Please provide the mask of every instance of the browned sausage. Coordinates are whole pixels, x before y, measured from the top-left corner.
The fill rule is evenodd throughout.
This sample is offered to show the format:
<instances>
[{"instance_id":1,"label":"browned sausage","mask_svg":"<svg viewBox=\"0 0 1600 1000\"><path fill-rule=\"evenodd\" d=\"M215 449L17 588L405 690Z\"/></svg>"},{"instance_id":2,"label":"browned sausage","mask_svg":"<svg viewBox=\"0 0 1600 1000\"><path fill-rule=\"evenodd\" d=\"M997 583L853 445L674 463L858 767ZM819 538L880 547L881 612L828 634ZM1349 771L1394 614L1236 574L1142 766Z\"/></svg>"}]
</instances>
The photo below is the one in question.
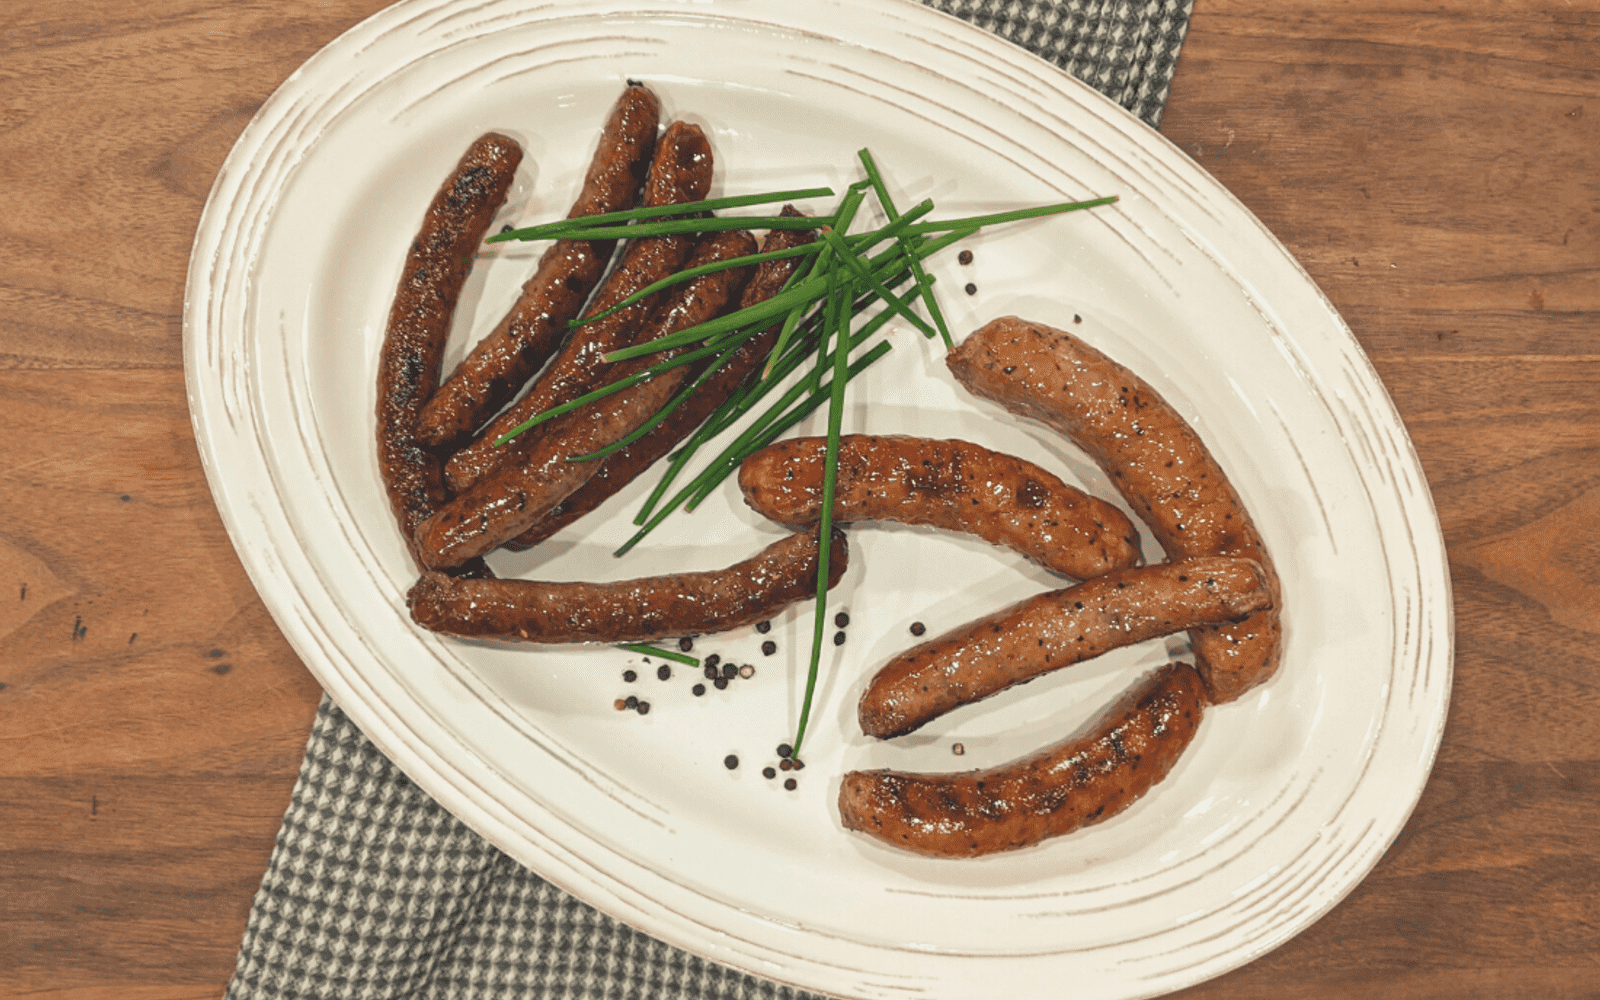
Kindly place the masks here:
<instances>
[{"instance_id":1,"label":"browned sausage","mask_svg":"<svg viewBox=\"0 0 1600 1000\"><path fill-rule=\"evenodd\" d=\"M847 435L841 439L834 516L839 523L886 520L971 534L1014 550L1056 572L1082 580L1137 563L1140 553L1137 533L1130 520L1116 507L1073 488L1035 464L963 441L896 436ZM739 472L739 484L747 504L758 513L793 528L820 519L826 439L815 437L782 440L746 458Z\"/></svg>"},{"instance_id":2,"label":"browned sausage","mask_svg":"<svg viewBox=\"0 0 1600 1000\"><path fill-rule=\"evenodd\" d=\"M451 567L487 553L524 532L596 473L600 463L568 461L616 443L651 418L687 381L690 369L685 365L552 420L528 446L520 448L516 461L499 467L465 493L447 503L418 527L418 552L431 568ZM694 278L677 286L643 330L645 340L668 335L711 319L736 300L749 274L750 268L732 268ZM755 239L744 231L721 233L703 243L689 263L698 266L748 255L756 250ZM672 355L691 349L687 347L611 366L616 378L626 377Z\"/></svg>"},{"instance_id":3,"label":"browned sausage","mask_svg":"<svg viewBox=\"0 0 1600 1000\"><path fill-rule=\"evenodd\" d=\"M1100 465L1172 559L1208 554L1252 558L1266 568L1274 605L1236 624L1198 628L1190 632L1198 667L1217 703L1229 701L1270 677L1277 667L1281 649L1280 583L1259 534L1231 484L1198 435L1145 381L1074 336L1052 328L1008 316L987 324L946 356L953 375L974 394L996 401L1012 412L1047 423L1081 447Z\"/></svg>"},{"instance_id":4,"label":"browned sausage","mask_svg":"<svg viewBox=\"0 0 1600 1000\"><path fill-rule=\"evenodd\" d=\"M607 366L602 356L631 342L661 299L658 293L596 322L579 327L525 396L488 425L479 437L455 454L445 465L450 487L460 494L525 448L542 432L537 427L505 447L497 447L494 440L533 416L598 387L597 374ZM670 125L659 143L647 179L643 204L652 207L702 199L709 190L713 166L711 146L699 127L679 121ZM690 235L671 235L631 240L584 315L597 315L648 285L680 269L697 241Z\"/></svg>"},{"instance_id":5,"label":"browned sausage","mask_svg":"<svg viewBox=\"0 0 1600 1000\"><path fill-rule=\"evenodd\" d=\"M686 438L742 386L770 354L783 324L778 323L741 344L720 368L658 426L630 446L604 459L593 477L526 532L506 545L518 551L532 547L601 505ZM739 308L747 308L770 298L782 289L799 262L795 259L779 259L758 264L741 297ZM790 248L814 241L815 233L804 230L772 230L761 245L764 252ZM785 206L781 215L797 217L802 214L791 206ZM702 368L692 370L697 377Z\"/></svg>"},{"instance_id":6,"label":"browned sausage","mask_svg":"<svg viewBox=\"0 0 1600 1000\"><path fill-rule=\"evenodd\" d=\"M843 824L899 849L941 857L972 857L1025 847L1100 822L1122 811L1168 774L1197 730L1206 702L1205 687L1193 667L1179 662L1165 668L1126 697L1088 736L1072 738L1009 764L958 774L921 774L885 770L849 772L842 782L838 803Z\"/></svg>"},{"instance_id":7,"label":"browned sausage","mask_svg":"<svg viewBox=\"0 0 1600 1000\"><path fill-rule=\"evenodd\" d=\"M456 636L521 640L545 643L608 642L640 642L723 631L768 620L790 605L816 595L817 531L789 535L749 559L722 570L688 573L611 583L555 583L520 580L465 580L434 572L425 573L407 597L414 620L427 629ZM848 564L848 549L843 532L834 531L829 554L829 588L837 584Z\"/></svg>"},{"instance_id":8,"label":"browned sausage","mask_svg":"<svg viewBox=\"0 0 1600 1000\"><path fill-rule=\"evenodd\" d=\"M550 356L568 333L567 322L578 314L611 257L614 242L557 241L543 254L533 275L524 285L519 300L489 335L479 341L421 411L419 437L434 447L450 447L466 438L505 405ZM660 101L645 85L630 84L611 110L579 195L568 219L632 208L654 148L660 117Z\"/></svg>"},{"instance_id":9,"label":"browned sausage","mask_svg":"<svg viewBox=\"0 0 1600 1000\"><path fill-rule=\"evenodd\" d=\"M417 415L437 387L442 353L459 295L493 215L506 196L523 153L512 138L490 132L474 142L433 199L406 256L378 360L377 439L380 471L403 537L411 544L416 526L432 514L447 498L439 457L422 446L417 437Z\"/></svg>"},{"instance_id":10,"label":"browned sausage","mask_svg":"<svg viewBox=\"0 0 1600 1000\"><path fill-rule=\"evenodd\" d=\"M1199 558L1116 571L1070 587L1035 596L919 645L890 661L876 674L858 702L858 717L863 733L882 739L902 735L957 707L986 698L1009 687L1115 649L1182 631L1195 626L1235 621L1270 604L1270 595L1263 570L1255 561L1222 557Z\"/></svg>"}]
</instances>

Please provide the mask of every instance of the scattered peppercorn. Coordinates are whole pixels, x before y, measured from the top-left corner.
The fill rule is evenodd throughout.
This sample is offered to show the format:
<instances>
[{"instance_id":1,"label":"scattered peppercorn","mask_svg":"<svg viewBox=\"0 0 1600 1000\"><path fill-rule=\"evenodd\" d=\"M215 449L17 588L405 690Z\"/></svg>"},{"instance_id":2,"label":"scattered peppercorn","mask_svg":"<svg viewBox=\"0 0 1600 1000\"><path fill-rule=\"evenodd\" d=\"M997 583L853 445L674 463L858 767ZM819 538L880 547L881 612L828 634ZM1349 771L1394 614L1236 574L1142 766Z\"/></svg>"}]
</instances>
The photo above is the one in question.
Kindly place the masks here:
<instances>
[{"instance_id":1,"label":"scattered peppercorn","mask_svg":"<svg viewBox=\"0 0 1600 1000\"><path fill-rule=\"evenodd\" d=\"M718 676L713 682L715 687L719 690L725 690L729 684L729 680L726 678Z\"/></svg>"},{"instance_id":2,"label":"scattered peppercorn","mask_svg":"<svg viewBox=\"0 0 1600 1000\"><path fill-rule=\"evenodd\" d=\"M630 710L635 709L639 706L640 702L636 696L629 695L625 701L625 707Z\"/></svg>"},{"instance_id":3,"label":"scattered peppercorn","mask_svg":"<svg viewBox=\"0 0 1600 1000\"><path fill-rule=\"evenodd\" d=\"M777 745L776 752L779 757L786 758L792 756L793 750L791 746L785 743Z\"/></svg>"},{"instance_id":4,"label":"scattered peppercorn","mask_svg":"<svg viewBox=\"0 0 1600 1000\"><path fill-rule=\"evenodd\" d=\"M707 680L714 680L719 676L719 672L715 665L712 664L708 661L703 668L703 674Z\"/></svg>"},{"instance_id":5,"label":"scattered peppercorn","mask_svg":"<svg viewBox=\"0 0 1600 1000\"><path fill-rule=\"evenodd\" d=\"M670 679L672 672L671 668L668 664L663 664L657 668L657 678L664 681Z\"/></svg>"},{"instance_id":6,"label":"scattered peppercorn","mask_svg":"<svg viewBox=\"0 0 1600 1000\"><path fill-rule=\"evenodd\" d=\"M797 781L793 777L785 780L784 785L785 789L792 791L797 788Z\"/></svg>"},{"instance_id":7,"label":"scattered peppercorn","mask_svg":"<svg viewBox=\"0 0 1600 1000\"><path fill-rule=\"evenodd\" d=\"M964 745L960 742L952 744L952 753L957 756L964 755Z\"/></svg>"},{"instance_id":8,"label":"scattered peppercorn","mask_svg":"<svg viewBox=\"0 0 1600 1000\"><path fill-rule=\"evenodd\" d=\"M804 761L798 758L793 758L793 769L798 771L805 767Z\"/></svg>"},{"instance_id":9,"label":"scattered peppercorn","mask_svg":"<svg viewBox=\"0 0 1600 1000\"><path fill-rule=\"evenodd\" d=\"M758 633L765 634L769 632L771 628L771 621L761 621L756 624L755 628Z\"/></svg>"},{"instance_id":10,"label":"scattered peppercorn","mask_svg":"<svg viewBox=\"0 0 1600 1000\"><path fill-rule=\"evenodd\" d=\"M1082 324L1082 319L1081 315L1075 314L1072 321L1076 324Z\"/></svg>"},{"instance_id":11,"label":"scattered peppercorn","mask_svg":"<svg viewBox=\"0 0 1600 1000\"><path fill-rule=\"evenodd\" d=\"M715 667L721 662L721 658L719 654L713 653L707 656L704 660L704 664L710 667Z\"/></svg>"},{"instance_id":12,"label":"scattered peppercorn","mask_svg":"<svg viewBox=\"0 0 1600 1000\"><path fill-rule=\"evenodd\" d=\"M693 640L689 637L684 637L679 639L678 646L679 650L685 652L691 651L693 647Z\"/></svg>"},{"instance_id":13,"label":"scattered peppercorn","mask_svg":"<svg viewBox=\"0 0 1600 1000\"><path fill-rule=\"evenodd\" d=\"M967 295L975 295L977 291L977 286L973 283L967 283L964 288Z\"/></svg>"},{"instance_id":14,"label":"scattered peppercorn","mask_svg":"<svg viewBox=\"0 0 1600 1000\"><path fill-rule=\"evenodd\" d=\"M723 665L721 669L721 676L726 679L731 680L737 676L738 672L738 667L730 662Z\"/></svg>"},{"instance_id":15,"label":"scattered peppercorn","mask_svg":"<svg viewBox=\"0 0 1600 1000\"><path fill-rule=\"evenodd\" d=\"M915 636L920 636L924 634L926 630L925 626L921 621L911 623L910 630L911 634Z\"/></svg>"},{"instance_id":16,"label":"scattered peppercorn","mask_svg":"<svg viewBox=\"0 0 1600 1000\"><path fill-rule=\"evenodd\" d=\"M630 669L625 671L622 676L624 681L630 683L636 681L637 677L636 672Z\"/></svg>"},{"instance_id":17,"label":"scattered peppercorn","mask_svg":"<svg viewBox=\"0 0 1600 1000\"><path fill-rule=\"evenodd\" d=\"M761 649L764 655L773 655L777 650L777 646L775 642L771 640L768 640L762 643Z\"/></svg>"},{"instance_id":18,"label":"scattered peppercorn","mask_svg":"<svg viewBox=\"0 0 1600 1000\"><path fill-rule=\"evenodd\" d=\"M738 676L743 679L748 679L754 676L755 668L750 664L743 664L738 671Z\"/></svg>"},{"instance_id":19,"label":"scattered peppercorn","mask_svg":"<svg viewBox=\"0 0 1600 1000\"><path fill-rule=\"evenodd\" d=\"M697 682L692 688L692 692L696 697L703 696L706 690L705 685Z\"/></svg>"},{"instance_id":20,"label":"scattered peppercorn","mask_svg":"<svg viewBox=\"0 0 1600 1000\"><path fill-rule=\"evenodd\" d=\"M623 711L628 707L625 699L619 698L614 701L614 708L618 711Z\"/></svg>"},{"instance_id":21,"label":"scattered peppercorn","mask_svg":"<svg viewBox=\"0 0 1600 1000\"><path fill-rule=\"evenodd\" d=\"M738 756L730 754L724 758L724 766L730 770L736 770L739 764Z\"/></svg>"},{"instance_id":22,"label":"scattered peppercorn","mask_svg":"<svg viewBox=\"0 0 1600 1000\"><path fill-rule=\"evenodd\" d=\"M514 227L511 223L505 223L501 228L500 232L505 233L513 231Z\"/></svg>"},{"instance_id":23,"label":"scattered peppercorn","mask_svg":"<svg viewBox=\"0 0 1600 1000\"><path fill-rule=\"evenodd\" d=\"M842 646L846 640L846 633L843 631L837 631L833 637L833 644L836 646Z\"/></svg>"},{"instance_id":24,"label":"scattered peppercorn","mask_svg":"<svg viewBox=\"0 0 1600 1000\"><path fill-rule=\"evenodd\" d=\"M775 778L777 772L775 768L771 766L763 767L762 773L765 778L770 779Z\"/></svg>"},{"instance_id":25,"label":"scattered peppercorn","mask_svg":"<svg viewBox=\"0 0 1600 1000\"><path fill-rule=\"evenodd\" d=\"M963 265L967 265L971 263L973 259L973 254L971 250L963 250L958 255L958 262Z\"/></svg>"},{"instance_id":26,"label":"scattered peppercorn","mask_svg":"<svg viewBox=\"0 0 1600 1000\"><path fill-rule=\"evenodd\" d=\"M639 701L637 708L638 714L645 715L649 713L651 707L649 702L645 701Z\"/></svg>"},{"instance_id":27,"label":"scattered peppercorn","mask_svg":"<svg viewBox=\"0 0 1600 1000\"><path fill-rule=\"evenodd\" d=\"M835 624L838 628L844 628L848 626L850 622L850 618L847 612L842 611L837 613L834 620Z\"/></svg>"},{"instance_id":28,"label":"scattered peppercorn","mask_svg":"<svg viewBox=\"0 0 1600 1000\"><path fill-rule=\"evenodd\" d=\"M779 763L779 768L784 771L789 771L794 769L793 761L788 758L784 758Z\"/></svg>"}]
</instances>

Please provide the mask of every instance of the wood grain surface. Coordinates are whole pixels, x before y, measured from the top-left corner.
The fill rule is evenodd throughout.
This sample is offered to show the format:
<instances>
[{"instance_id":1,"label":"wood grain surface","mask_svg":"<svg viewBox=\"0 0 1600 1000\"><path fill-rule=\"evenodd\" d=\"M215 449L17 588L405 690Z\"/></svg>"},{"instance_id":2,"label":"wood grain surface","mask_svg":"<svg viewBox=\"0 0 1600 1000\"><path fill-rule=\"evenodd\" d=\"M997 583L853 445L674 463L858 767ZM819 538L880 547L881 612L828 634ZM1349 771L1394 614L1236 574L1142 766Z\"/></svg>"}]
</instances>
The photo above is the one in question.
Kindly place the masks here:
<instances>
[{"instance_id":1,"label":"wood grain surface","mask_svg":"<svg viewBox=\"0 0 1600 1000\"><path fill-rule=\"evenodd\" d=\"M1183 995L1198 998L1595 998L1600 988L1600 346L1600 0L1551 3L1394 0L1198 0L1162 131L1250 207L1320 284L1364 345L1414 437L1447 536L1457 619L1455 689L1438 766L1410 823L1370 877L1329 915L1275 952ZM317 48L384 5L380 2L8 0L0 11L0 573L0 996L42 998L220 997L299 765L320 690L275 627L234 556L205 482L188 420L180 348L187 257L206 195L230 146L271 91Z\"/></svg>"}]
</instances>

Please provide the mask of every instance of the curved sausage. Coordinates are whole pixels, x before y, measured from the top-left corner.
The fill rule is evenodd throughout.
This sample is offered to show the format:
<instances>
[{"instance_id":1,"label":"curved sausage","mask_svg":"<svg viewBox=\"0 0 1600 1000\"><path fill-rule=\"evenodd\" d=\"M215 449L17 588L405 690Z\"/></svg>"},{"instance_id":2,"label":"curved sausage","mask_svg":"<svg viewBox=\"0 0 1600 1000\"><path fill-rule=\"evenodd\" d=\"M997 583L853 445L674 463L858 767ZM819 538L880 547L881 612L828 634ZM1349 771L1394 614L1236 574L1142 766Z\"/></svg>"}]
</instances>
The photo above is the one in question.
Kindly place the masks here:
<instances>
[{"instance_id":1,"label":"curved sausage","mask_svg":"<svg viewBox=\"0 0 1600 1000\"><path fill-rule=\"evenodd\" d=\"M598 386L597 373L606 366L602 356L630 343L662 298L657 293L602 320L580 326L523 398L496 419L471 443L456 453L445 465L450 487L460 494L506 462L542 432L537 427L506 446L497 448L494 440L535 415L577 397ZM710 144L699 127L680 121L670 125L657 146L646 184L643 204L652 207L703 199L709 190L714 165ZM631 240L584 315L597 315L641 289L679 270L697 241L692 235L672 235Z\"/></svg>"},{"instance_id":2,"label":"curved sausage","mask_svg":"<svg viewBox=\"0 0 1600 1000\"><path fill-rule=\"evenodd\" d=\"M1031 756L998 767L957 774L921 774L886 770L849 772L843 780L837 805L844 825L900 849L940 857L971 857L1026 847L1115 816L1165 777L1194 737L1206 703L1205 687L1193 666L1172 663L1139 687L1086 736L1068 739Z\"/></svg>"},{"instance_id":3,"label":"curved sausage","mask_svg":"<svg viewBox=\"0 0 1600 1000\"><path fill-rule=\"evenodd\" d=\"M488 336L480 340L424 407L419 418L419 437L431 446L448 448L465 439L507 403L557 348L568 332L567 322L576 316L601 276L615 246L612 241L557 241L543 254L532 277L524 284L519 300ZM654 148L660 117L660 102L656 95L640 83L627 86L611 110L569 219L632 208Z\"/></svg>"},{"instance_id":4,"label":"curved sausage","mask_svg":"<svg viewBox=\"0 0 1600 1000\"><path fill-rule=\"evenodd\" d=\"M778 323L742 343L710 378L653 430L628 447L604 459L593 477L561 502L531 528L506 545L519 551L532 547L600 506L692 433L744 384L770 354L783 324ZM741 295L739 306L744 309L767 300L783 288L799 262L791 258L759 263ZM786 249L814 241L815 233L805 230L770 230L762 244L762 252ZM803 213L786 204L780 215L798 217ZM694 367L690 378L697 377L704 368Z\"/></svg>"},{"instance_id":5,"label":"curved sausage","mask_svg":"<svg viewBox=\"0 0 1600 1000\"><path fill-rule=\"evenodd\" d=\"M504 200L523 152L511 138L491 132L474 141L433 199L406 256L381 347L378 366L377 439L380 472L400 529L415 555L414 530L447 499L439 457L424 447L417 435L417 416L438 385L441 358L458 298L493 215Z\"/></svg>"},{"instance_id":6,"label":"curved sausage","mask_svg":"<svg viewBox=\"0 0 1600 1000\"><path fill-rule=\"evenodd\" d=\"M1055 572L1081 580L1136 564L1140 555L1138 535L1131 521L1117 507L1074 489L1035 464L963 441L896 436L846 435L840 442L834 516L839 523L886 520L972 534L1017 552ZM748 457L740 469L739 484L749 507L771 519L794 528L820 518L826 439L813 437L782 440Z\"/></svg>"},{"instance_id":7,"label":"curved sausage","mask_svg":"<svg viewBox=\"0 0 1600 1000\"><path fill-rule=\"evenodd\" d=\"M518 449L517 460L501 466L462 495L444 505L417 529L418 553L430 568L448 567L485 554L531 527L597 473L599 461L573 462L568 460L609 446L641 426L670 400L689 378L689 367L684 365L547 422L531 443ZM712 319L736 299L751 270L741 266L700 276L677 286L643 330L646 340L665 336ZM756 240L746 232L732 230L707 240L690 260L695 267L754 253ZM616 379L630 376L669 356L692 348L682 348L613 366Z\"/></svg>"},{"instance_id":8,"label":"curved sausage","mask_svg":"<svg viewBox=\"0 0 1600 1000\"><path fill-rule=\"evenodd\" d=\"M988 323L946 356L951 372L971 393L995 401L1012 412L1047 423L1081 447L1104 469L1171 559L1217 554L1255 559L1267 571L1274 605L1235 624L1197 628L1190 633L1197 664L1216 702L1230 701L1273 675L1281 652L1280 582L1258 532L1226 476L1196 432L1144 380L1069 333L1009 316Z\"/></svg>"},{"instance_id":9,"label":"curved sausage","mask_svg":"<svg viewBox=\"0 0 1600 1000\"><path fill-rule=\"evenodd\" d=\"M1271 599L1264 572L1255 561L1222 557L1203 557L1113 572L1071 587L1038 595L921 644L890 661L874 677L858 701L858 718L864 734L885 739L911 732L940 715L1046 673L1116 649L1202 625L1235 621L1267 606Z\"/></svg>"},{"instance_id":10,"label":"curved sausage","mask_svg":"<svg viewBox=\"0 0 1600 1000\"><path fill-rule=\"evenodd\" d=\"M817 531L794 534L772 544L752 558L722 570L687 573L610 583L553 583L522 580L465 580L435 572L425 573L407 596L413 619L427 629L456 636L554 643L599 642L642 642L721 631L768 620L788 606L816 595ZM831 539L829 587L836 585L848 565L848 548L843 532L835 531Z\"/></svg>"}]
</instances>

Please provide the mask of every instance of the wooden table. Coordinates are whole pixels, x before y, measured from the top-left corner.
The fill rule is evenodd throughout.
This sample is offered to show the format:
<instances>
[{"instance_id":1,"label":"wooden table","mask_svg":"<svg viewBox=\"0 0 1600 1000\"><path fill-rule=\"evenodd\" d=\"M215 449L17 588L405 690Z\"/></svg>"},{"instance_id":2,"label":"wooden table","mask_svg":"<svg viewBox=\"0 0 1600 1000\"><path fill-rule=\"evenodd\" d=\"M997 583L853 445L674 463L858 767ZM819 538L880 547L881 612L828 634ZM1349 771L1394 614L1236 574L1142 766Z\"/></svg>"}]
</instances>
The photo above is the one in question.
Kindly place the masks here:
<instances>
[{"instance_id":1,"label":"wooden table","mask_svg":"<svg viewBox=\"0 0 1600 1000\"><path fill-rule=\"evenodd\" d=\"M1472 3L1198 0L1162 130L1249 206L1316 278L1369 353L1415 439L1447 538L1459 630L1451 714L1435 772L1409 825L1369 878L1329 915L1280 949L1185 996L1247 998L1595 997L1600 971L1600 469L1600 1ZM261 102L305 59L384 0L150 0L142 4L6 0L0 17L0 701L0 996L191 998L220 996L299 764L320 689L273 624L231 549L201 471L185 401L180 319L189 249L207 192L228 150Z\"/></svg>"}]
</instances>

